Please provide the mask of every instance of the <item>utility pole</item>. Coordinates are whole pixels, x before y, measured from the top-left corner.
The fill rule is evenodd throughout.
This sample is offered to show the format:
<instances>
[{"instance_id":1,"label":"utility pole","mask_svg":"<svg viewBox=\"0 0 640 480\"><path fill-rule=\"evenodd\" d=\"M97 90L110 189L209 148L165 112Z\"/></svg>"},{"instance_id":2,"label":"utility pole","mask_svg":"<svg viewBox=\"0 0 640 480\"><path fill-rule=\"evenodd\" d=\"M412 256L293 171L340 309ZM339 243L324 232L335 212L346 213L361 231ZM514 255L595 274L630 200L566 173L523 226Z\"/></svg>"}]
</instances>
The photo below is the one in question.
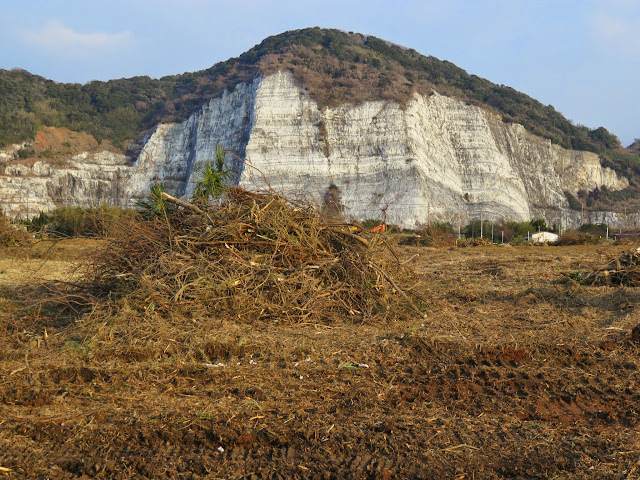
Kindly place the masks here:
<instances>
[{"instance_id":1,"label":"utility pole","mask_svg":"<svg viewBox=\"0 0 640 480\"><path fill-rule=\"evenodd\" d=\"M480 225L480 238L483 238L483 211L481 208Z\"/></svg>"}]
</instances>

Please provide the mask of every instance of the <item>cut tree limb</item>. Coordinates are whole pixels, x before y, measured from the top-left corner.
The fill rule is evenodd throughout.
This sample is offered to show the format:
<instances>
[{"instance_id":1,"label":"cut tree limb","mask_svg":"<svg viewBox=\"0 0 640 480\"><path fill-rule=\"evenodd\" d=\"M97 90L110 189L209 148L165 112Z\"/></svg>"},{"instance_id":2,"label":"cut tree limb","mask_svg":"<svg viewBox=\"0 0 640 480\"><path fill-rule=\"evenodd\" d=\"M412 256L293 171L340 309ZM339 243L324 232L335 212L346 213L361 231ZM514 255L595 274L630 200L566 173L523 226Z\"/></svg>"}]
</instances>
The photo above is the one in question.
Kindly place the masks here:
<instances>
[{"instance_id":1,"label":"cut tree limb","mask_svg":"<svg viewBox=\"0 0 640 480\"><path fill-rule=\"evenodd\" d=\"M196 213L201 214L205 213L200 208L195 205L178 199L164 192L161 193L162 198L163 198L169 202L190 210Z\"/></svg>"}]
</instances>

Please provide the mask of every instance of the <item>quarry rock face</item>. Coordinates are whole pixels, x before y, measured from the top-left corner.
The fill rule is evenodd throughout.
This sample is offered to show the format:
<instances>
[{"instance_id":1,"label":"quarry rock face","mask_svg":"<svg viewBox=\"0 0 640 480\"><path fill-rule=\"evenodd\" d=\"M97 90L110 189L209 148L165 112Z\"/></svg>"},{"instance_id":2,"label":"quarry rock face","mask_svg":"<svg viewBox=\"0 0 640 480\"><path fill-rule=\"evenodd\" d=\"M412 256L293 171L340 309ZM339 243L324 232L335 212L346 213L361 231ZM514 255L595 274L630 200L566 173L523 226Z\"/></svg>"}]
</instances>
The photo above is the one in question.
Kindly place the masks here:
<instances>
[{"instance_id":1,"label":"quarry rock face","mask_svg":"<svg viewBox=\"0 0 640 480\"><path fill-rule=\"evenodd\" d=\"M60 205L84 206L101 205L123 205L127 194L126 184L131 171L131 162L125 155L105 151L93 154L83 153L53 165L43 159L30 163L10 163L4 166L4 173L0 175L0 206L8 217L31 217L43 212L49 211Z\"/></svg>"},{"instance_id":2,"label":"quarry rock face","mask_svg":"<svg viewBox=\"0 0 640 480\"><path fill-rule=\"evenodd\" d=\"M292 74L279 73L237 86L235 90L209 102L182 124L160 124L144 145L135 162L111 152L76 155L61 168L40 161L29 165L7 163L0 178L0 202L9 215L37 213L60 204L86 205L100 203L131 206L147 195L151 181L164 180L168 192L180 196L190 194L206 162L215 160L215 149L219 143L244 161L227 154L227 164L240 186L253 190L271 189L289 196L320 204L329 192L338 199L346 216L361 220L375 217L408 228L435 220L466 224L472 219L525 221L542 216L550 223L573 226L579 216L570 210L564 193L604 186L614 191L628 186L628 180L601 166L597 154L563 149L526 131L521 125L504 123L499 116L489 110L434 93L430 96L414 95L405 106L380 101L320 110L310 96L295 84Z\"/></svg>"}]
</instances>

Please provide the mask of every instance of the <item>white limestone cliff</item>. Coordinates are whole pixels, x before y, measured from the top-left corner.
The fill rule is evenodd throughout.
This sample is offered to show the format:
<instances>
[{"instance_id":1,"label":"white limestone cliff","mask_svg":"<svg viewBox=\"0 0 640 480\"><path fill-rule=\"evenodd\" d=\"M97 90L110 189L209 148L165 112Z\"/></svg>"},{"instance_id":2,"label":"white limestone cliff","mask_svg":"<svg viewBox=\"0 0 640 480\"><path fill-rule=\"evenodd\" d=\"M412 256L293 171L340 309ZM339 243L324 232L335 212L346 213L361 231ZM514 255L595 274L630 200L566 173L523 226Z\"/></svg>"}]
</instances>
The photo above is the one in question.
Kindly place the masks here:
<instances>
[{"instance_id":1,"label":"white limestone cliff","mask_svg":"<svg viewBox=\"0 0 640 480\"><path fill-rule=\"evenodd\" d=\"M499 116L489 110L436 94L425 96L415 95L404 107L394 103L374 102L322 110L288 73L278 73L238 87L213 100L183 123L158 125L131 167L123 156L106 155L100 161L93 157L71 159L71 167L47 171L47 166L6 166L0 181L1 202L7 212L15 212L15 189L28 189L32 207L47 209L58 203L87 204L100 200L113 204L131 205L147 194L150 182L162 178L171 193L188 196L206 161L213 160L218 142L245 160L244 164L228 155L228 167L237 171L239 184L250 190L269 188L319 204L331 185L338 187L345 214L356 219L380 218L385 210L388 222L411 228L431 220L465 222L472 218L527 220L543 216L550 222L566 222L575 217L569 214L564 191L590 190L603 185L614 191L628 186L628 180L601 166L596 154L563 149L526 131L521 125L503 123ZM97 169L90 167L92 161L103 166Z\"/></svg>"},{"instance_id":2,"label":"white limestone cliff","mask_svg":"<svg viewBox=\"0 0 640 480\"><path fill-rule=\"evenodd\" d=\"M0 207L7 216L27 218L51 210L60 205L84 206L99 205L123 205L123 199L127 198L126 182L131 172L131 162L124 155L106 151L92 154L84 153L74 156L57 166L51 164L44 160L39 160L32 163L10 163L4 166L4 174L0 174Z\"/></svg>"}]
</instances>

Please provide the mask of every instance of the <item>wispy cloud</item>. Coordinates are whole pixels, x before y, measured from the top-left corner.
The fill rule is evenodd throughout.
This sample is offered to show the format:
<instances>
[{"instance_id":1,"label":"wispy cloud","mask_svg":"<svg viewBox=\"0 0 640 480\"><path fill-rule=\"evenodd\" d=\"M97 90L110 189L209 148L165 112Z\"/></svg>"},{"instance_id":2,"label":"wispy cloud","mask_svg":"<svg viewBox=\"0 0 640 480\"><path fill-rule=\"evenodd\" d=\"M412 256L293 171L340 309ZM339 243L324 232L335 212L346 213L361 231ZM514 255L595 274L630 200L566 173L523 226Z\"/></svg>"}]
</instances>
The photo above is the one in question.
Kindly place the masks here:
<instances>
[{"instance_id":1,"label":"wispy cloud","mask_svg":"<svg viewBox=\"0 0 640 480\"><path fill-rule=\"evenodd\" d=\"M597 38L600 44L609 49L638 58L640 51L640 37L637 32L640 32L640 12L636 5L629 5L622 0L618 0L622 7L617 11L610 11L600 10L596 11L592 17L592 24Z\"/></svg>"},{"instance_id":2,"label":"wispy cloud","mask_svg":"<svg viewBox=\"0 0 640 480\"><path fill-rule=\"evenodd\" d=\"M83 33L77 32L72 29L65 26L57 20L50 20L44 27L37 31L27 31L22 34L23 39L30 44L63 55L70 54L74 55L83 54L99 51L103 52L120 50L130 46L133 41L133 34L128 31L113 33L99 32Z\"/></svg>"}]
</instances>

